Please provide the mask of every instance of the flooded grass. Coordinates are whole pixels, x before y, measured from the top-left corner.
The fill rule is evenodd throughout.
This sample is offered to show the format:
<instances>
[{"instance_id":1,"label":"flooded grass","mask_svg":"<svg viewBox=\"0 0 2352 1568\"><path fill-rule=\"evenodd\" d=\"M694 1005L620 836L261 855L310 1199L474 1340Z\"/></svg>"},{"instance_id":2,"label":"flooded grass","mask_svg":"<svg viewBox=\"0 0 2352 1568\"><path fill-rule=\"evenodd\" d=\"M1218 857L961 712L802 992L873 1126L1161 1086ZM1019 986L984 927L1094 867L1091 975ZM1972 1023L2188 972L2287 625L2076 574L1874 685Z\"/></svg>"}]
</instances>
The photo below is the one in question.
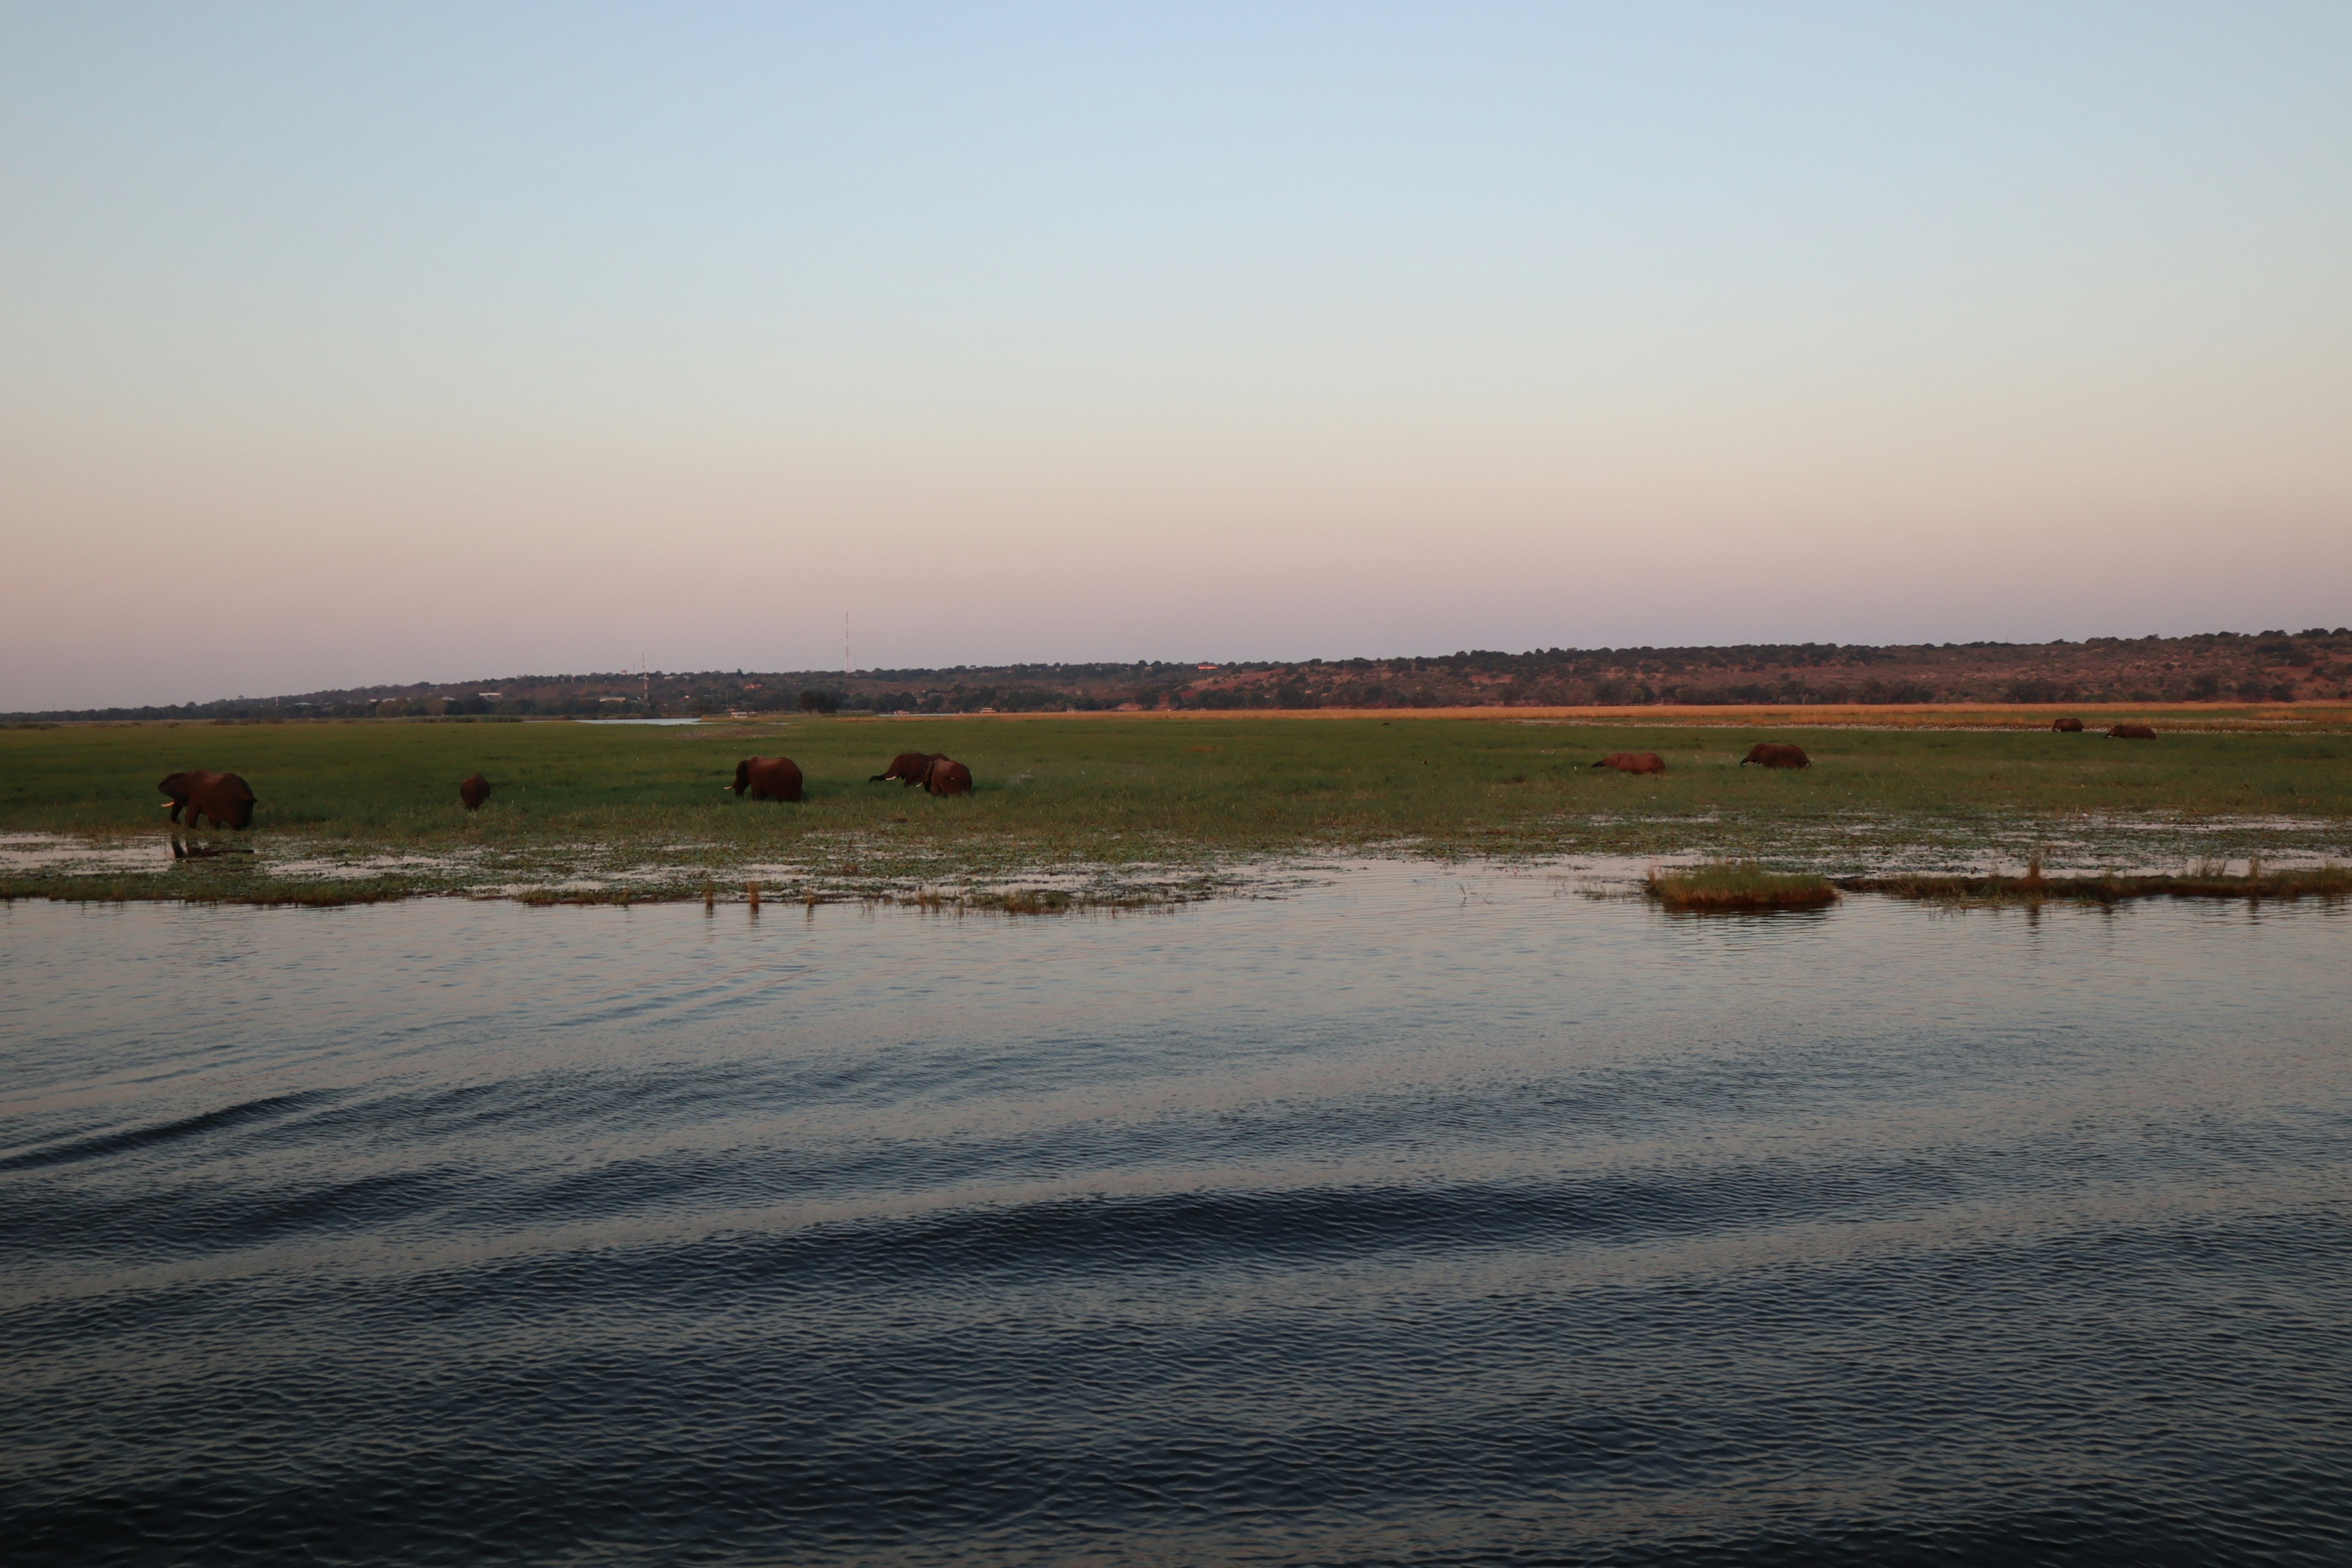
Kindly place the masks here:
<instances>
[{"instance_id":1,"label":"flooded grass","mask_svg":"<svg viewBox=\"0 0 2352 1568\"><path fill-rule=\"evenodd\" d=\"M1836 887L1822 876L1773 872L1752 861L1715 861L1693 867L1653 869L1645 884L1650 896L1674 910L1722 910L1814 908L1833 902L1840 897Z\"/></svg>"},{"instance_id":2,"label":"flooded grass","mask_svg":"<svg viewBox=\"0 0 2352 1568\"><path fill-rule=\"evenodd\" d=\"M2295 900L2308 898L2333 901L2352 898L2352 867L2334 865L2281 869L2265 868L2258 863L2243 874L2234 874L2209 866L2177 874L2066 876L2049 877L2033 868L2022 876L1961 877L1920 874L1840 879L1837 885L1853 890L1883 893L1915 900L1974 904L2072 900L2111 904L2148 898L2267 900Z\"/></svg>"},{"instance_id":3,"label":"flooded grass","mask_svg":"<svg viewBox=\"0 0 2352 1568\"><path fill-rule=\"evenodd\" d=\"M952 901L1033 909L1191 900L1228 891L1283 857L1361 855L1514 860L1585 856L1705 857L1822 876L1992 876L2047 847L2056 866L2076 873L2158 869L2198 857L2318 862L2352 854L2352 737L2328 732L2165 732L2155 746L2018 729L1797 729L1793 723L1576 724L1491 710L1466 717L835 719L631 729L562 722L482 725L390 721L72 726L0 731L0 897L184 898L254 903L446 894L604 901L694 899L759 878L776 900L907 899L930 888ZM261 799L253 833L185 835L190 858L173 858L153 781L191 766L239 772ZM890 756L903 750L944 750L973 768L979 793L945 801L866 779ZM790 754L809 780L803 805L740 801L721 791L739 758ZM1738 767L1748 745L1801 733L1815 765L1801 773ZM1634 777L1589 765L1612 751L1657 751L1670 772ZM457 783L479 770L494 791L478 814L463 810Z\"/></svg>"}]
</instances>

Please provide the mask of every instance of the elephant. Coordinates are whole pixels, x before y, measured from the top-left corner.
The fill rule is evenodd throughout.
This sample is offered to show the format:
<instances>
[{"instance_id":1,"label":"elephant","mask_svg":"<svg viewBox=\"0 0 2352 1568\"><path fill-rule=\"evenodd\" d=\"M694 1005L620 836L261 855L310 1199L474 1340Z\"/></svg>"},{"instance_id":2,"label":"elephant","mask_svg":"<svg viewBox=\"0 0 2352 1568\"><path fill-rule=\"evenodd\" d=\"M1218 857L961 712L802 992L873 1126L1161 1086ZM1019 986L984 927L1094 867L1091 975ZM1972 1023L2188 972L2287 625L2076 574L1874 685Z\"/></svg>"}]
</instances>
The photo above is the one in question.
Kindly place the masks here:
<instances>
[{"instance_id":1,"label":"elephant","mask_svg":"<svg viewBox=\"0 0 2352 1568\"><path fill-rule=\"evenodd\" d=\"M2136 723L2117 723L2107 731L2108 738L2150 740L2156 738L2156 731L2149 725Z\"/></svg>"},{"instance_id":2,"label":"elephant","mask_svg":"<svg viewBox=\"0 0 2352 1568\"><path fill-rule=\"evenodd\" d=\"M946 759L944 753L923 753L908 752L896 755L883 773L871 776L868 782L898 782L909 787L924 784L931 764Z\"/></svg>"},{"instance_id":3,"label":"elephant","mask_svg":"<svg viewBox=\"0 0 2352 1568\"><path fill-rule=\"evenodd\" d=\"M965 764L949 758L941 757L931 763L924 781L925 791L935 796L971 795L973 789L972 774Z\"/></svg>"},{"instance_id":4,"label":"elephant","mask_svg":"<svg viewBox=\"0 0 2352 1568\"><path fill-rule=\"evenodd\" d=\"M1664 774L1667 770L1663 759L1654 752L1615 752L1591 765L1595 768L1608 767L1630 774Z\"/></svg>"},{"instance_id":5,"label":"elephant","mask_svg":"<svg viewBox=\"0 0 2352 1568\"><path fill-rule=\"evenodd\" d=\"M490 795L492 786L481 773L477 772L463 781L458 787L459 797L467 812L478 811Z\"/></svg>"},{"instance_id":6,"label":"elephant","mask_svg":"<svg viewBox=\"0 0 2352 1568\"><path fill-rule=\"evenodd\" d=\"M242 831L250 826L257 798L245 780L234 773L208 771L194 771L168 774L156 787L170 798L168 808L172 823L180 824L184 807L186 812L186 826L194 827L200 818L209 819L213 825Z\"/></svg>"},{"instance_id":7,"label":"elephant","mask_svg":"<svg viewBox=\"0 0 2352 1568\"><path fill-rule=\"evenodd\" d=\"M1757 764L1769 769L1802 769L1811 766L1810 758L1801 747L1792 744L1759 742L1754 745L1739 765Z\"/></svg>"},{"instance_id":8,"label":"elephant","mask_svg":"<svg viewBox=\"0 0 2352 1568\"><path fill-rule=\"evenodd\" d=\"M2073 717L2063 717L2053 721L2052 731L2058 732L2078 733L2083 731L2084 728L2081 719Z\"/></svg>"},{"instance_id":9,"label":"elephant","mask_svg":"<svg viewBox=\"0 0 2352 1568\"><path fill-rule=\"evenodd\" d=\"M753 757L739 762L732 784L726 787L740 797L798 803L803 799L802 770L787 757Z\"/></svg>"}]
</instances>

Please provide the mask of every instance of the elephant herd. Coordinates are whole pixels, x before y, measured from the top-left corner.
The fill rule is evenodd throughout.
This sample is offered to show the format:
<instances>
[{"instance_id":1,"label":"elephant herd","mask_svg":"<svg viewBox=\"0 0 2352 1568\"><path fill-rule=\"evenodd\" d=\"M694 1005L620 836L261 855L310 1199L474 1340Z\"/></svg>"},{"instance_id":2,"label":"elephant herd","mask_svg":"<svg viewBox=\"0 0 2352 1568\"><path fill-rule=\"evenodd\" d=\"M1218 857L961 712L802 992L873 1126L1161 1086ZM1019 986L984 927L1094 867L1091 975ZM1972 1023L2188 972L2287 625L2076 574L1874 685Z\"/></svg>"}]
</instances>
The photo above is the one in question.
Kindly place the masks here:
<instances>
[{"instance_id":1,"label":"elephant herd","mask_svg":"<svg viewBox=\"0 0 2352 1568\"><path fill-rule=\"evenodd\" d=\"M1738 765L1755 764L1769 769L1801 769L1811 766L1811 759L1801 746L1760 742L1751 748ZM1664 761L1656 752L1614 752L1591 765L1595 768L1608 768L1630 774L1663 774L1668 772Z\"/></svg>"},{"instance_id":2,"label":"elephant herd","mask_svg":"<svg viewBox=\"0 0 2352 1568\"><path fill-rule=\"evenodd\" d=\"M234 773L191 771L172 773L159 783L172 823L194 827L207 819L215 826L242 830L250 826L257 800L247 783ZM869 777L869 783L896 782L906 787L920 787L934 796L971 795L974 781L968 766L943 754L908 752L895 755L883 772ZM801 802L803 798L803 773L791 758L753 756L737 763L733 782L721 789L755 800ZM1804 749L1792 743L1758 742L1739 763L1769 769L1803 769L1812 765ZM1591 765L1631 774L1664 774L1667 765L1656 752L1614 752ZM461 782L457 793L466 811L477 811L488 798L493 785L478 771ZM2106 731L2109 738L2154 740L2156 731L2147 724L2116 723ZM2080 719L2060 718L2051 725L2054 731L2080 733L2084 730Z\"/></svg>"},{"instance_id":3,"label":"elephant herd","mask_svg":"<svg viewBox=\"0 0 2352 1568\"><path fill-rule=\"evenodd\" d=\"M904 752L893 758L883 773L870 776L868 782L898 782L908 787L919 786L934 796L971 795L974 781L968 766L941 753ZM738 763L732 784L722 787L740 797L793 803L803 800L803 774L790 758L753 756Z\"/></svg>"},{"instance_id":4,"label":"elephant herd","mask_svg":"<svg viewBox=\"0 0 2352 1568\"><path fill-rule=\"evenodd\" d=\"M257 798L242 776L226 772L194 771L168 774L156 787L169 798L163 804L172 824L194 828L201 822L241 831L250 827ZM970 767L941 753L906 752L894 757L883 773L873 775L868 782L898 782L908 787L920 786L932 795L969 795L974 789ZM738 762L733 782L721 789L756 800L799 802L803 799L803 774L790 758L755 756ZM477 811L488 800L493 785L478 771L458 785L458 796L467 812Z\"/></svg>"},{"instance_id":5,"label":"elephant herd","mask_svg":"<svg viewBox=\"0 0 2352 1568\"><path fill-rule=\"evenodd\" d=\"M1751 748L1739 765L1754 764L1769 769L1802 769L1811 766L1811 759L1801 746L1760 742ZM1595 768L1608 768L1630 774L1663 774L1667 771L1665 762L1655 752L1614 752L1591 765ZM2114 724L2106 732L2108 738L2150 740L2157 736L2154 728L2145 724L2125 722ZM2053 721L2053 731L2080 733L2085 729L2078 718L2065 717Z\"/></svg>"}]
</instances>

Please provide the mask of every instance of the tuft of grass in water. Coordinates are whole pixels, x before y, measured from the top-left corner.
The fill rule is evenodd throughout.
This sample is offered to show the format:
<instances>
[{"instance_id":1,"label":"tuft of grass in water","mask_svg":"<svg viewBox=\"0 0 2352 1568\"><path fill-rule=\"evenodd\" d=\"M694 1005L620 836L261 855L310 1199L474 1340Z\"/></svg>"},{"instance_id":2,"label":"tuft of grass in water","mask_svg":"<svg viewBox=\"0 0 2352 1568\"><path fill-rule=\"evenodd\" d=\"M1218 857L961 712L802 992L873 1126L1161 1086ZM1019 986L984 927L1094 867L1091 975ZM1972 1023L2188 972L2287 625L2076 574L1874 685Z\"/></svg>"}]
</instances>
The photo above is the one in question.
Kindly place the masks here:
<instances>
[{"instance_id":1,"label":"tuft of grass in water","mask_svg":"<svg viewBox=\"0 0 2352 1568\"><path fill-rule=\"evenodd\" d=\"M1752 860L1716 860L1696 867L1652 870L1647 879L1648 893L1670 908L1700 910L1758 910L1819 907L1837 900L1837 889L1823 876L1771 872Z\"/></svg>"},{"instance_id":2,"label":"tuft of grass in water","mask_svg":"<svg viewBox=\"0 0 2352 1568\"><path fill-rule=\"evenodd\" d=\"M2244 875L2231 875L2213 860L2199 862L2183 874L2125 875L2108 873L2080 877L2044 877L2033 867L2024 877L1976 877L1922 874L1837 879L1837 885L1850 890L1876 892L1922 900L1972 903L2029 903L2053 900L2112 903L2148 898L2294 900L2306 898L2333 901L2352 898L2352 867L2334 865L2291 870L2267 869L2257 858Z\"/></svg>"}]
</instances>

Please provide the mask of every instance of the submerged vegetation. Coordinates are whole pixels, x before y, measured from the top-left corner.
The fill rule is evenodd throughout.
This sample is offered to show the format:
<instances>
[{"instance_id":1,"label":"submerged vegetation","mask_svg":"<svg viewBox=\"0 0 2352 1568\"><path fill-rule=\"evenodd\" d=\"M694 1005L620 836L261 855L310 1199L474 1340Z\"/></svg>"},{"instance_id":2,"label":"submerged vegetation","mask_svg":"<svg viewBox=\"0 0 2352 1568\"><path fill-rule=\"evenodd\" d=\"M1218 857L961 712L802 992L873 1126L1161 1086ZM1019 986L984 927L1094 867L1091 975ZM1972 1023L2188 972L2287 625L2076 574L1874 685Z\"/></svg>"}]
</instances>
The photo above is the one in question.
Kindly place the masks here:
<instances>
[{"instance_id":1,"label":"submerged vegetation","mask_svg":"<svg viewBox=\"0 0 2352 1568\"><path fill-rule=\"evenodd\" d=\"M1909 899L1961 903L2029 903L2054 900L2113 903L2152 898L2265 900L2343 900L2352 897L2352 866L2332 864L2285 869L2265 868L2257 859L2245 873L2232 874L2221 865L2206 864L2180 873L2127 874L2107 871L2084 876L2046 876L2037 865L2021 876L1960 876L1917 874L1840 879L1839 885L1853 890L1883 893Z\"/></svg>"},{"instance_id":2,"label":"submerged vegetation","mask_svg":"<svg viewBox=\"0 0 2352 1568\"><path fill-rule=\"evenodd\" d=\"M2062 871L2137 874L2207 857L2316 861L2352 854L2352 735L2187 731L2185 716L2159 717L2160 741L2129 745L2040 730L1794 729L1781 719L1716 725L1586 724L1490 712L1462 718L1134 716L869 719L815 715L667 728L415 720L236 724L117 724L0 731L0 896L321 902L428 893L593 901L746 897L754 881L774 900L940 899L953 906L1037 910L1207 897L1288 858L1360 854L1476 858L1709 856L1769 871L1874 879L1980 873L2046 846ZM166 773L200 766L238 772L260 798L252 834L206 834L190 847L249 847L259 852L173 859L154 784ZM942 751L970 764L978 793L944 800L867 778L903 751ZM807 777L804 804L740 801L723 790L739 759L789 754ZM1736 766L1755 741L1801 739L1815 764L1801 773ZM1638 777L1590 765L1612 751L1658 752L1669 771ZM478 813L459 804L458 781L479 770L494 788Z\"/></svg>"}]
</instances>

